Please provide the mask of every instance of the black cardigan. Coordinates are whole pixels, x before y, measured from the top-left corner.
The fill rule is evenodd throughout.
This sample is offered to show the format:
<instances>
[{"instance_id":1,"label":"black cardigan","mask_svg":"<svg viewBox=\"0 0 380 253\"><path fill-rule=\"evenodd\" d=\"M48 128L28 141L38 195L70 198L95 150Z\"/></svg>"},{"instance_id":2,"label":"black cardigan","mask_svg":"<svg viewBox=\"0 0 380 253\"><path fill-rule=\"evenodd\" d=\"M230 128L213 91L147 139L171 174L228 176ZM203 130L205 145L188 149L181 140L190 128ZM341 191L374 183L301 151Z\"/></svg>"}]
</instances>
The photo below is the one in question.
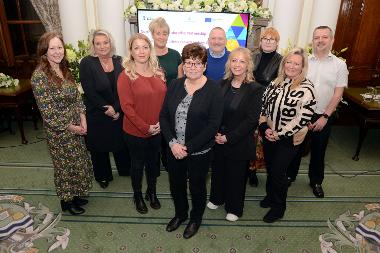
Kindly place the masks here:
<instances>
[{"instance_id":1,"label":"black cardigan","mask_svg":"<svg viewBox=\"0 0 380 253\"><path fill-rule=\"evenodd\" d=\"M203 87L194 93L188 112L185 134L185 144L188 154L190 154L210 148L215 144L215 136L220 125L223 111L223 100L222 95L218 86L214 81L208 79ZM169 85L160 115L160 122L161 130L167 142L171 141L174 138L176 138L175 123L175 113L180 102L184 99L187 94L184 85L186 77L173 80Z\"/></svg>"},{"instance_id":2,"label":"black cardigan","mask_svg":"<svg viewBox=\"0 0 380 253\"><path fill-rule=\"evenodd\" d=\"M112 56L114 70L115 82L111 84L107 76L102 67L98 57L87 56L81 60L80 67L80 76L81 84L85 93L86 117L87 118L88 130L86 138L86 142L87 146L90 151L102 152L117 151L123 147L122 134L122 121L123 115L120 106L117 90L117 80L119 75L123 69L121 65L121 56ZM115 121L110 117L104 114L105 110L104 105L112 105L115 111L121 114L118 120Z\"/></svg>"},{"instance_id":3,"label":"black cardigan","mask_svg":"<svg viewBox=\"0 0 380 253\"><path fill-rule=\"evenodd\" d=\"M224 149L224 155L232 159L239 160L251 160L255 159L256 147L253 136L254 132L258 125L262 101L262 97L264 90L263 86L256 82L246 83L241 85L238 94L236 94L231 102L232 111L226 112L223 113L223 132L226 136L227 142L222 145L216 145L215 148L220 148ZM231 80L223 80L221 83L222 94L225 95L231 88Z\"/></svg>"}]
</instances>

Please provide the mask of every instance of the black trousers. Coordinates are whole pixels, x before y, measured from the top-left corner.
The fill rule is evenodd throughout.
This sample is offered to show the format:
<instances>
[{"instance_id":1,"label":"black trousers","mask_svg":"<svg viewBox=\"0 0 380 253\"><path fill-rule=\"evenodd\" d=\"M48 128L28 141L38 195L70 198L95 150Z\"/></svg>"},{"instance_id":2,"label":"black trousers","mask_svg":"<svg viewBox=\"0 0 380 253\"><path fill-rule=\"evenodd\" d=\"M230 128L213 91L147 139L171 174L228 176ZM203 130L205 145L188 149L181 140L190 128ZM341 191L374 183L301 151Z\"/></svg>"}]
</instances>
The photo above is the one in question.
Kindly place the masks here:
<instances>
[{"instance_id":1,"label":"black trousers","mask_svg":"<svg viewBox=\"0 0 380 253\"><path fill-rule=\"evenodd\" d=\"M239 217L241 217L243 213L245 195L246 189L247 173L249 165L249 160L235 160L225 157L223 145L216 145L214 148L214 157L212 165L210 200L214 205L221 205L225 204L225 209L227 213L232 213Z\"/></svg>"},{"instance_id":2,"label":"black trousers","mask_svg":"<svg viewBox=\"0 0 380 253\"><path fill-rule=\"evenodd\" d=\"M90 151L91 158L93 166L94 176L96 181L112 181L113 178L110 159L109 152L98 152ZM128 176L130 173L131 161L129 152L126 145L124 148L116 152L112 152L118 173L121 176Z\"/></svg>"},{"instance_id":3,"label":"black trousers","mask_svg":"<svg viewBox=\"0 0 380 253\"><path fill-rule=\"evenodd\" d=\"M264 136L263 141L264 155L267 171L266 194L266 198L271 204L272 208L277 209L281 211L285 211L286 207L286 201L288 188L287 181L287 171L288 167L297 154L299 149L299 145L295 146L293 144L293 138L288 138L274 142L268 141Z\"/></svg>"},{"instance_id":4,"label":"black trousers","mask_svg":"<svg viewBox=\"0 0 380 253\"><path fill-rule=\"evenodd\" d=\"M330 134L331 134L332 119L329 118L325 126L322 130L317 132L309 131L305 139L309 137L310 145L310 151L309 176L310 184L314 185L317 184L322 184L324 178L325 162L325 154ZM304 141L301 145L300 149L295 158L290 165L287 175L294 180L298 174L299 169L303 153L306 146ZM314 114L312 121L313 123L322 115Z\"/></svg>"},{"instance_id":5,"label":"black trousers","mask_svg":"<svg viewBox=\"0 0 380 253\"><path fill-rule=\"evenodd\" d=\"M156 135L151 137L145 138L138 137L134 136L124 133L124 139L126 142L130 152L131 162L130 176L131 174L132 187L135 194L142 192L142 180L144 172L144 166L145 168L145 172L148 189L148 191L156 191L157 172L158 160L158 156L160 149L161 139L161 135Z\"/></svg>"},{"instance_id":6,"label":"black trousers","mask_svg":"<svg viewBox=\"0 0 380 253\"><path fill-rule=\"evenodd\" d=\"M210 152L201 155L189 156L180 160L175 159L170 149L168 151L168 167L169 177L171 196L172 196L175 208L175 216L181 218L187 218L189 207L187 195L187 179L189 179L189 188L191 195L192 208L190 214L190 221L193 222L201 223L206 204L207 194L206 183L206 179L210 163Z\"/></svg>"}]
</instances>

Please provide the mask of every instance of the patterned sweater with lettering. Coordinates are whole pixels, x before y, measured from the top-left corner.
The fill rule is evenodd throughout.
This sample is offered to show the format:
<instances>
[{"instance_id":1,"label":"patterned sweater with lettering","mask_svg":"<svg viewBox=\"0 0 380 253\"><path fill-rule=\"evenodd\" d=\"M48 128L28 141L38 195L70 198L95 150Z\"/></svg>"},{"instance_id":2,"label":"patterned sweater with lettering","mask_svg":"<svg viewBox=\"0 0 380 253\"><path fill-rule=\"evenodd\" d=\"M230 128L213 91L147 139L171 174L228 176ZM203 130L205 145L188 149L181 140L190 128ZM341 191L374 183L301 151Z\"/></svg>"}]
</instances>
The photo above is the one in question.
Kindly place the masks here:
<instances>
[{"instance_id":1,"label":"patterned sweater with lettering","mask_svg":"<svg viewBox=\"0 0 380 253\"><path fill-rule=\"evenodd\" d=\"M292 80L287 78L281 84L276 86L273 81L264 92L260 122L275 131L280 139L284 138L293 137L293 141L294 145L301 144L308 130L307 126L311 119L314 113L316 105L315 92L313 84L307 79L303 80L299 86L291 89Z\"/></svg>"}]
</instances>

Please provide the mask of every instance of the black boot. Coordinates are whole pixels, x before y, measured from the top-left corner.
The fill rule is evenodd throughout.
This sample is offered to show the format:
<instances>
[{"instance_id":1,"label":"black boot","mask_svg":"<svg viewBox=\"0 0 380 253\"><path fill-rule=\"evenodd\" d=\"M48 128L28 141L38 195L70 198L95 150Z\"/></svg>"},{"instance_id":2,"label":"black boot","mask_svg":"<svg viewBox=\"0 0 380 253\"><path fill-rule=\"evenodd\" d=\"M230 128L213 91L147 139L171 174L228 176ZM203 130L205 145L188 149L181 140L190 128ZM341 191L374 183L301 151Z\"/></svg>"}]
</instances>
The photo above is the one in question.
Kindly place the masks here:
<instances>
[{"instance_id":1,"label":"black boot","mask_svg":"<svg viewBox=\"0 0 380 253\"><path fill-rule=\"evenodd\" d=\"M68 211L70 214L75 215L79 215L84 213L85 211L86 210L79 206L78 206L73 202L75 201L65 201L61 200L61 207L62 211Z\"/></svg>"},{"instance_id":2,"label":"black boot","mask_svg":"<svg viewBox=\"0 0 380 253\"><path fill-rule=\"evenodd\" d=\"M147 207L142 196L142 193L140 192L134 194L134 200L135 206L137 211L142 214L146 214L148 211Z\"/></svg>"},{"instance_id":3,"label":"black boot","mask_svg":"<svg viewBox=\"0 0 380 253\"><path fill-rule=\"evenodd\" d=\"M156 194L156 191L150 190L148 189L145 196L145 199L150 202L150 206L154 209L160 209L161 207L161 206Z\"/></svg>"},{"instance_id":4,"label":"black boot","mask_svg":"<svg viewBox=\"0 0 380 253\"><path fill-rule=\"evenodd\" d=\"M73 203L78 206L82 206L88 204L88 200L84 198L81 198L77 196L75 196L73 200Z\"/></svg>"},{"instance_id":5,"label":"black boot","mask_svg":"<svg viewBox=\"0 0 380 253\"><path fill-rule=\"evenodd\" d=\"M257 174L256 176L256 171L254 171L250 170L249 175L249 185L253 187L257 187L259 182L258 181Z\"/></svg>"}]
</instances>

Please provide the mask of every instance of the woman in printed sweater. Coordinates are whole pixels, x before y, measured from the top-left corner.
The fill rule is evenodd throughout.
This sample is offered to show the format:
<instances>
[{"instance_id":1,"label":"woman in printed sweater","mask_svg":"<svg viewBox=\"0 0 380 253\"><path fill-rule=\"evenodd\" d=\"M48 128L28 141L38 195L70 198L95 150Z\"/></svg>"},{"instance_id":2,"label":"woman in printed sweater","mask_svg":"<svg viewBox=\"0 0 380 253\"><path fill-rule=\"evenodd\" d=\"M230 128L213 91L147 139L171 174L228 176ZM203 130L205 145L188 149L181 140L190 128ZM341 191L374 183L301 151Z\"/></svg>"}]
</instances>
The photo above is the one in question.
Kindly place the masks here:
<instances>
[{"instance_id":1,"label":"woman in printed sweater","mask_svg":"<svg viewBox=\"0 0 380 253\"><path fill-rule=\"evenodd\" d=\"M308 60L306 53L302 48L295 48L286 55L281 62L278 76L267 88L263 96L263 103L259 128L263 137L264 154L267 171L266 196L260 203L261 207L270 209L263 219L264 222L270 223L282 218L286 209L286 200L288 187L287 182L286 172L289 165L297 153L300 145L303 141L308 130L308 125L314 112L316 103L314 87L312 83L306 79Z\"/></svg>"}]
</instances>

